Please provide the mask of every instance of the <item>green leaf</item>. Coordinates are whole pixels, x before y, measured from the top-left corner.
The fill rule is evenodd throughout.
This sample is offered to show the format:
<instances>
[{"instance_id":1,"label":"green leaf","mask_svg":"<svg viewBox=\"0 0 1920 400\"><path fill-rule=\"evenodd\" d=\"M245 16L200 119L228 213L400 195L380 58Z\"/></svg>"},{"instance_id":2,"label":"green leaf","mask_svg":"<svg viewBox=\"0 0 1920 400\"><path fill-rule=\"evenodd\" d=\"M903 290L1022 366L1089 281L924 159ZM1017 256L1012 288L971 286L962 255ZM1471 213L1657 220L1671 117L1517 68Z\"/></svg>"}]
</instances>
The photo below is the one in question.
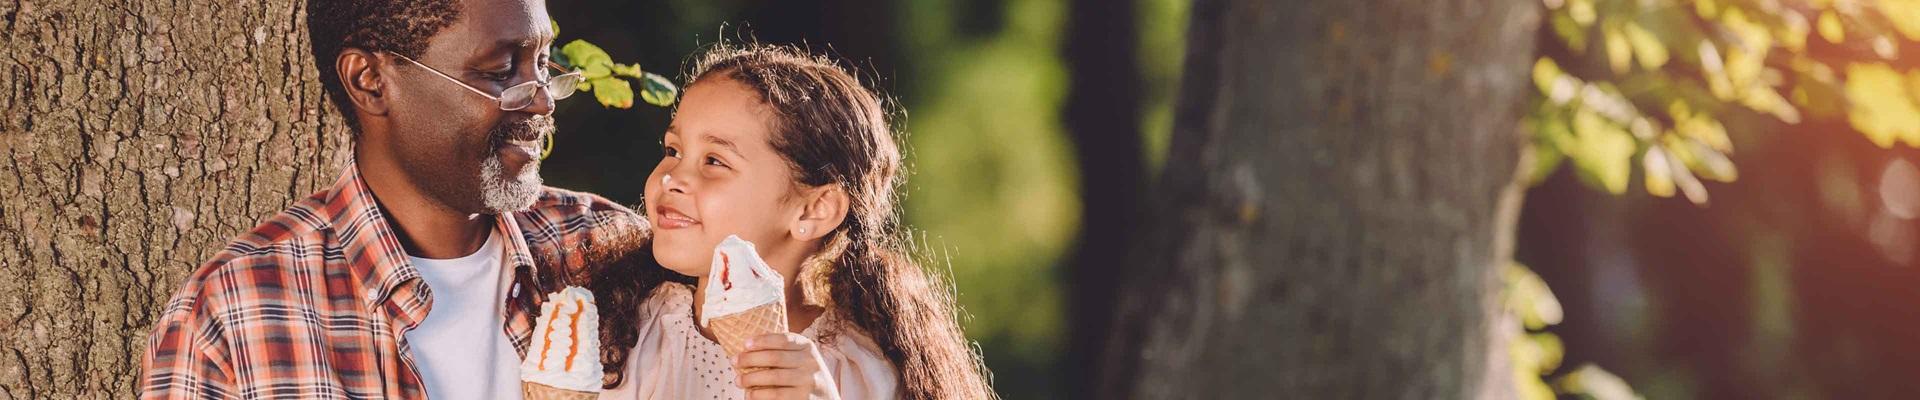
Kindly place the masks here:
<instances>
[{"instance_id":1,"label":"green leaf","mask_svg":"<svg viewBox=\"0 0 1920 400\"><path fill-rule=\"evenodd\" d=\"M1526 339L1534 345L1538 352L1538 357L1536 365L1542 372L1550 371L1558 367L1563 360L1565 351L1563 342L1555 334L1542 332L1528 335Z\"/></svg>"},{"instance_id":2,"label":"green leaf","mask_svg":"<svg viewBox=\"0 0 1920 400\"><path fill-rule=\"evenodd\" d=\"M1734 97L1734 87L1725 67L1725 63L1717 46L1712 41L1701 40L1697 48L1697 53L1711 93L1718 99L1730 99Z\"/></svg>"},{"instance_id":3,"label":"green leaf","mask_svg":"<svg viewBox=\"0 0 1920 400\"><path fill-rule=\"evenodd\" d=\"M1654 35L1638 24L1632 22L1628 22L1623 25L1622 31L1632 48L1635 57L1643 69L1650 70L1657 70L1668 62L1670 56L1667 47Z\"/></svg>"},{"instance_id":4,"label":"green leaf","mask_svg":"<svg viewBox=\"0 0 1920 400\"><path fill-rule=\"evenodd\" d=\"M1564 40L1568 48L1576 55L1584 55L1587 48L1587 30L1571 17L1565 14L1555 13L1551 20L1553 31Z\"/></svg>"},{"instance_id":5,"label":"green leaf","mask_svg":"<svg viewBox=\"0 0 1920 400\"><path fill-rule=\"evenodd\" d=\"M1698 174L1706 179L1723 182L1732 182L1738 179L1737 170L1731 160L1723 153L1702 142L1680 136L1664 136L1660 144L1674 160L1685 166L1687 170ZM1676 181L1683 190L1688 190L1686 181Z\"/></svg>"},{"instance_id":6,"label":"green leaf","mask_svg":"<svg viewBox=\"0 0 1920 400\"><path fill-rule=\"evenodd\" d=\"M1847 111L1849 121L1853 127L1863 133L1875 144L1884 148L1891 148L1896 141L1904 141L1910 144L1920 144L1920 108L1914 104L1913 97L1907 91L1906 77L1885 64L1871 63L1867 64L1852 64L1847 67L1844 89L1846 99L1851 106Z\"/></svg>"},{"instance_id":7,"label":"green leaf","mask_svg":"<svg viewBox=\"0 0 1920 400\"><path fill-rule=\"evenodd\" d=\"M589 80L607 78L614 78L612 73L611 64L593 64L585 66L580 70L584 78Z\"/></svg>"},{"instance_id":8,"label":"green leaf","mask_svg":"<svg viewBox=\"0 0 1920 400\"><path fill-rule=\"evenodd\" d=\"M1603 24L1602 37L1609 65L1614 73L1619 74L1627 73L1632 61L1632 49L1626 36L1616 24Z\"/></svg>"},{"instance_id":9,"label":"green leaf","mask_svg":"<svg viewBox=\"0 0 1920 400\"><path fill-rule=\"evenodd\" d=\"M1672 163L1664 150L1657 146L1649 148L1643 156L1643 167L1646 191L1650 194L1657 197L1670 197L1677 193L1673 177Z\"/></svg>"},{"instance_id":10,"label":"green leaf","mask_svg":"<svg viewBox=\"0 0 1920 400\"><path fill-rule=\"evenodd\" d=\"M1537 185L1547 179L1562 163L1566 157L1557 149L1534 140L1529 146L1532 150L1534 155L1534 163L1526 181L1529 186Z\"/></svg>"},{"instance_id":11,"label":"green leaf","mask_svg":"<svg viewBox=\"0 0 1920 400\"><path fill-rule=\"evenodd\" d=\"M1637 400L1642 399L1623 379L1594 365L1586 364L1556 380L1555 386L1560 393L1579 396L1595 400Z\"/></svg>"},{"instance_id":12,"label":"green leaf","mask_svg":"<svg viewBox=\"0 0 1920 400\"><path fill-rule=\"evenodd\" d=\"M1902 35L1911 40L1920 40L1920 2L1902 1L1880 1L1872 3L1880 8L1879 9Z\"/></svg>"},{"instance_id":13,"label":"green leaf","mask_svg":"<svg viewBox=\"0 0 1920 400\"><path fill-rule=\"evenodd\" d=\"M1550 100L1555 104L1565 104L1572 99L1583 84L1576 78L1564 73L1551 58L1541 57L1536 61L1532 76L1537 88Z\"/></svg>"},{"instance_id":14,"label":"green leaf","mask_svg":"<svg viewBox=\"0 0 1920 400\"><path fill-rule=\"evenodd\" d=\"M584 70L597 66L601 67L604 72L614 64L609 54L599 47L583 40L573 40L562 47L560 52L572 63L572 67Z\"/></svg>"},{"instance_id":15,"label":"green leaf","mask_svg":"<svg viewBox=\"0 0 1920 400\"><path fill-rule=\"evenodd\" d=\"M641 95L643 100L652 105L664 107L673 104L677 99L677 87L663 76L652 73L644 73L645 77L642 81L642 90Z\"/></svg>"},{"instance_id":16,"label":"green leaf","mask_svg":"<svg viewBox=\"0 0 1920 400\"><path fill-rule=\"evenodd\" d=\"M630 108L633 102L634 93L629 82L617 78L605 77L590 80L593 90L591 91L599 102L604 106L623 109Z\"/></svg>"},{"instance_id":17,"label":"green leaf","mask_svg":"<svg viewBox=\"0 0 1920 400\"><path fill-rule=\"evenodd\" d=\"M1573 126L1578 148L1569 152L1583 176L1591 180L1612 194L1621 194L1626 191L1631 171L1632 157L1635 152L1636 142L1628 132L1606 121L1593 111L1583 107L1575 112Z\"/></svg>"},{"instance_id":18,"label":"green leaf","mask_svg":"<svg viewBox=\"0 0 1920 400\"><path fill-rule=\"evenodd\" d=\"M1510 311L1516 314L1527 329L1538 330L1561 322L1564 313L1561 305L1543 280L1535 273L1523 265L1516 262L1509 262L1502 272L1506 288L1506 302Z\"/></svg>"},{"instance_id":19,"label":"green leaf","mask_svg":"<svg viewBox=\"0 0 1920 400\"><path fill-rule=\"evenodd\" d=\"M613 75L626 78L643 79L644 75L641 67L637 64L615 64L610 68Z\"/></svg>"},{"instance_id":20,"label":"green leaf","mask_svg":"<svg viewBox=\"0 0 1920 400\"><path fill-rule=\"evenodd\" d=\"M1845 31L1837 14L1831 10L1823 11L1816 23L1816 29L1820 36L1830 43L1838 44L1845 40Z\"/></svg>"},{"instance_id":21,"label":"green leaf","mask_svg":"<svg viewBox=\"0 0 1920 400\"><path fill-rule=\"evenodd\" d=\"M1763 87L1748 90L1741 98L1741 104L1754 110L1767 113L1789 124L1798 124L1801 120L1801 116L1798 110L1790 104L1787 100L1772 89Z\"/></svg>"},{"instance_id":22,"label":"green leaf","mask_svg":"<svg viewBox=\"0 0 1920 400\"><path fill-rule=\"evenodd\" d=\"M1574 22L1578 23L1581 27L1591 26L1596 19L1597 15L1594 4L1594 0L1568 0L1568 14Z\"/></svg>"}]
</instances>

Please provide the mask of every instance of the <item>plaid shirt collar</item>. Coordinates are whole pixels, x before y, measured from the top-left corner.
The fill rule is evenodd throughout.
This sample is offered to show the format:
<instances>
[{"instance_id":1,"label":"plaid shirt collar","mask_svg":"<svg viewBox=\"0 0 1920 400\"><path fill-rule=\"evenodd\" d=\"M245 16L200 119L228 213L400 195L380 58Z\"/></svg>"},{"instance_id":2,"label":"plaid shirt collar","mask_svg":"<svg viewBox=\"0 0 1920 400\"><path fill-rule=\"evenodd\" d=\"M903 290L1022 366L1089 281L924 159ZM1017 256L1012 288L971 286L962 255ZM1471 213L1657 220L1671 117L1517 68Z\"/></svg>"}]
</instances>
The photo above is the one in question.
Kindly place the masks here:
<instances>
[{"instance_id":1,"label":"plaid shirt collar","mask_svg":"<svg viewBox=\"0 0 1920 400\"><path fill-rule=\"evenodd\" d=\"M326 196L324 212L331 215L328 225L338 236L351 273L367 291L364 300L369 309L385 309L395 307L403 329L410 329L421 321L431 306L431 292L420 278L419 271L410 262L402 244L363 178L355 163L349 162L342 175ZM509 294L508 309L508 328L517 326L512 318L527 318L525 310L537 310L538 295L522 296L522 283L535 288L545 288L513 212L494 215L496 233L503 236L508 270L513 272L514 285ZM509 329L509 337L522 352L527 333Z\"/></svg>"}]
</instances>

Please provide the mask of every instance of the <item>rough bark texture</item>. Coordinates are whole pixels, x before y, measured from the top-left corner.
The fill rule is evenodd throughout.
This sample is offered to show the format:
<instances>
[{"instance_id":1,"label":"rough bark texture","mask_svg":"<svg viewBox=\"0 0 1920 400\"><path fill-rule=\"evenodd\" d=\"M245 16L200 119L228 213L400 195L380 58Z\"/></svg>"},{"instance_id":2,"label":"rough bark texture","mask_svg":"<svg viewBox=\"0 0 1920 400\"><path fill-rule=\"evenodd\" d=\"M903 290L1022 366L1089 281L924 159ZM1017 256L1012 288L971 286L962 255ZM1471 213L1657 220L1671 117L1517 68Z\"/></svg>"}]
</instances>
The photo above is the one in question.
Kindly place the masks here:
<instances>
[{"instance_id":1,"label":"rough bark texture","mask_svg":"<svg viewBox=\"0 0 1920 400\"><path fill-rule=\"evenodd\" d=\"M223 242L296 200L332 182L347 138L336 114L327 110L309 58L301 2L288 0L151 2L134 0L8 1L0 6L0 138L0 399L127 398L134 395L138 364L155 311L177 287L179 279L217 250Z\"/></svg>"},{"instance_id":2,"label":"rough bark texture","mask_svg":"<svg viewBox=\"0 0 1920 400\"><path fill-rule=\"evenodd\" d=\"M1200 0L1194 5L1187 58L1168 163L1149 203L1155 206L1120 294L1097 398L1465 399L1510 397L1503 347L1491 334L1497 318L1497 266L1508 258L1520 191L1515 174L1523 142L1517 126L1525 99L1539 5L1525 0L1312 0L1308 1Z\"/></svg>"}]
</instances>

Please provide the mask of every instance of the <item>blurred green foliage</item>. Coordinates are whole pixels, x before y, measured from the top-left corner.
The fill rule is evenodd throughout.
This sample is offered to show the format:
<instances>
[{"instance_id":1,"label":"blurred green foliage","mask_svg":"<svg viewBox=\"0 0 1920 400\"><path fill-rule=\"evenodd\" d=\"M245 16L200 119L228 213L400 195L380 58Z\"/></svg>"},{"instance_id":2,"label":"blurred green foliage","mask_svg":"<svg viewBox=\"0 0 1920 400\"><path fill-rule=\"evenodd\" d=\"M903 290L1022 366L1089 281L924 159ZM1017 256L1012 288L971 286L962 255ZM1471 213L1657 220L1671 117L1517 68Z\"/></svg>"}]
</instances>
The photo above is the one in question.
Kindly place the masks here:
<instances>
[{"instance_id":1,"label":"blurred green foliage","mask_svg":"<svg viewBox=\"0 0 1920 400\"><path fill-rule=\"evenodd\" d=\"M899 6L903 51L911 70L901 73L910 117L906 124L913 150L907 214L910 223L928 234L928 243L950 262L963 306L973 316L966 324L967 333L980 342L1001 394L1007 398L1062 398L1059 368L1076 367L1059 365L1064 347L1064 295L1060 281L1080 220L1079 175L1099 171L1076 171L1074 146L1060 122L1068 76L1060 53L1067 8L1065 1L1039 0L961 1L955 0L909 0ZM1146 108L1141 117L1147 132L1129 140L1142 140L1151 166L1163 160L1185 39L1186 0L1137 0L1141 30L1139 38Z\"/></svg>"},{"instance_id":2,"label":"blurred green foliage","mask_svg":"<svg viewBox=\"0 0 1920 400\"><path fill-rule=\"evenodd\" d=\"M1544 0L1552 42L1545 43L1532 77L1538 91L1528 122L1537 159L1536 181L1570 159L1581 179L1612 194L1626 193L1637 164L1646 193L1665 198L1678 192L1697 204L1707 204L1708 196L1702 180L1730 182L1739 177L1729 156L1734 150L1723 119L1758 113L1791 125L1810 118L1844 119L1879 146L1889 147L1896 143L1920 144L1920 72L1900 72L1886 63L1898 57L1899 46L1920 36L1920 1L1636 0Z\"/></svg>"},{"instance_id":3,"label":"blurred green foliage","mask_svg":"<svg viewBox=\"0 0 1920 400\"><path fill-rule=\"evenodd\" d=\"M1141 125L1144 130L1143 150L1148 173L1156 177L1166 161L1171 134L1174 102L1183 65L1189 14L1190 0L1139 0L1138 20L1140 48L1138 54L1143 75L1143 109Z\"/></svg>"},{"instance_id":4,"label":"blurred green foliage","mask_svg":"<svg viewBox=\"0 0 1920 400\"><path fill-rule=\"evenodd\" d=\"M1590 364L1583 365L1554 379L1550 386L1547 379L1560 366L1565 354L1565 347L1558 335L1545 331L1549 327L1560 323L1564 316L1561 305L1544 281L1526 266L1518 263L1509 263L1502 269L1503 303L1512 323L1512 339L1507 350L1512 363L1519 398L1527 400L1552 400L1561 395L1596 400L1632 400L1641 398L1624 380L1601 368Z\"/></svg>"},{"instance_id":5,"label":"blurred green foliage","mask_svg":"<svg viewBox=\"0 0 1920 400\"><path fill-rule=\"evenodd\" d=\"M998 13L999 29L961 30L963 8L980 6L964 1L917 0L901 6L906 59L912 60L907 103L913 167L906 210L909 223L927 233L930 245L950 260L961 303L973 317L964 324L968 335L980 341L999 388L1008 398L1057 397L1057 365L1064 343L1064 300L1058 273L1078 226L1079 202L1072 146L1058 119L1065 93L1066 74L1058 52L1065 10L1062 1L1006 0L1002 9L973 11Z\"/></svg>"}]
</instances>

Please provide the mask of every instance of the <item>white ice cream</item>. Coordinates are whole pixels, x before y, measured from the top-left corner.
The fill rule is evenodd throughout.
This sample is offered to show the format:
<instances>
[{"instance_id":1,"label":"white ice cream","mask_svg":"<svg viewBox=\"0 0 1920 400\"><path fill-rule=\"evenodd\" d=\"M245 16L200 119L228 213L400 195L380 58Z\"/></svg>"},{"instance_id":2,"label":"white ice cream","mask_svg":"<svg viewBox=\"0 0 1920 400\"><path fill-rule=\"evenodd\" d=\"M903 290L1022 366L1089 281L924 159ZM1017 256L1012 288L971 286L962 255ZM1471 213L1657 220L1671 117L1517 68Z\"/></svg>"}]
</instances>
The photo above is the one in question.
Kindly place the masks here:
<instances>
[{"instance_id":1,"label":"white ice cream","mask_svg":"<svg viewBox=\"0 0 1920 400\"><path fill-rule=\"evenodd\" d=\"M542 384L556 388L589 392L601 392L603 370L600 361L600 350L597 308L591 292L578 286L570 286L551 294L541 308L541 314L535 327L528 353L520 368L522 381Z\"/></svg>"},{"instance_id":2,"label":"white ice cream","mask_svg":"<svg viewBox=\"0 0 1920 400\"><path fill-rule=\"evenodd\" d=\"M706 326L711 319L746 311L765 304L784 301L784 281L782 276L765 263L752 243L730 235L715 248L710 273L706 285L700 319L701 326Z\"/></svg>"}]
</instances>

